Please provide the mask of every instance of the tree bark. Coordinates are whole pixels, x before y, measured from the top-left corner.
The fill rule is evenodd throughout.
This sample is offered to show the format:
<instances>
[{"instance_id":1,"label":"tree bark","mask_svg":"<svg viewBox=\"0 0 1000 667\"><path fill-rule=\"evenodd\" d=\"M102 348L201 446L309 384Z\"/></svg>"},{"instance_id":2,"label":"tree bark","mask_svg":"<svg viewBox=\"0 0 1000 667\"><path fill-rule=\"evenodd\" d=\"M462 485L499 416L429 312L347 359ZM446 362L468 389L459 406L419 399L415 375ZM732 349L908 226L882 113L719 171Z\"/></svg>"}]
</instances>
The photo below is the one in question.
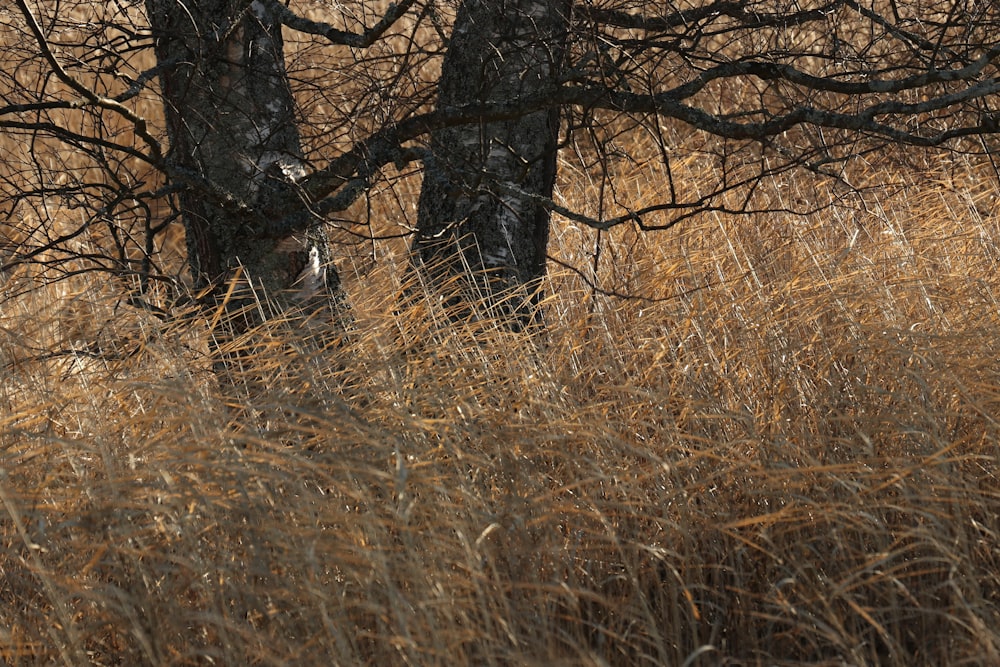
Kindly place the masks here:
<instances>
[{"instance_id":1,"label":"tree bark","mask_svg":"<svg viewBox=\"0 0 1000 667\"><path fill-rule=\"evenodd\" d=\"M331 262L329 243L319 223L306 232L279 238L266 235L267 221L290 211L276 211L274 202L290 200L289 192L306 173L295 116L295 105L285 68L281 27L270 4L254 0L146 0L158 62L167 68L160 74L170 149L168 157L172 168L188 182L178 197L186 233L189 264L198 285L220 284L240 271L247 282L281 304L291 295L301 300L322 297L340 299L339 279Z\"/></svg>"},{"instance_id":2,"label":"tree bark","mask_svg":"<svg viewBox=\"0 0 1000 667\"><path fill-rule=\"evenodd\" d=\"M483 122L444 129L433 134L420 199L413 258L439 288L453 289L452 277L461 276L459 301L484 299L488 308L510 318L515 326L536 317L535 303L546 265L550 212L518 193L551 197L554 185L560 116L557 107L501 122ZM465 0L460 8L442 67L438 103L438 109L519 99L552 88L561 66L566 40L570 3L566 0Z\"/></svg>"}]
</instances>

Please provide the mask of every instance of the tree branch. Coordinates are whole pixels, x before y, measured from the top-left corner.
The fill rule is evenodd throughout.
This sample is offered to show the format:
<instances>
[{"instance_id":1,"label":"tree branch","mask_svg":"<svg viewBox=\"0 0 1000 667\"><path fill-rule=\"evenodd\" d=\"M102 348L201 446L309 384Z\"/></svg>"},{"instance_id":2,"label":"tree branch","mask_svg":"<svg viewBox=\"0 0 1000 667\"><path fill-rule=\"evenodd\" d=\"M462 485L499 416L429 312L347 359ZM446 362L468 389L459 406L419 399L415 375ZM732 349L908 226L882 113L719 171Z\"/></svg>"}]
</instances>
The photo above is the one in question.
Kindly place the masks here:
<instances>
[{"instance_id":1,"label":"tree branch","mask_svg":"<svg viewBox=\"0 0 1000 667\"><path fill-rule=\"evenodd\" d=\"M743 1L722 0L704 6L678 11L662 16L654 16L634 14L619 10L599 8L584 4L574 7L574 12L595 23L616 27L656 32L668 31L682 27L689 27L695 23L724 16L740 21L739 27L749 29L778 26L784 27L806 23L825 18L845 5L846 0L832 0L827 4L814 9L790 13L785 12L771 13L747 11L747 3Z\"/></svg>"},{"instance_id":2,"label":"tree branch","mask_svg":"<svg viewBox=\"0 0 1000 667\"><path fill-rule=\"evenodd\" d=\"M311 203L308 215L288 215L272 222L273 234L279 235L301 230L315 222L316 217L345 209L362 194L370 178L387 164L422 159L420 150L404 147L405 143L439 129L470 123L501 122L555 106L572 105L588 108L601 108L630 113L651 113L680 120L700 130L722 138L763 142L798 125L807 125L865 133L903 144L928 147L939 146L956 138L997 131L997 120L991 117L983 118L975 125L961 125L931 134L918 134L878 120L882 115L911 118L1000 93L1000 80L988 79L959 91L928 98L918 103L884 102L873 104L855 113L842 113L803 105L763 122L737 122L682 103L673 90L660 94L640 94L593 85L570 85L548 90L534 95L499 102L437 110L407 118L374 134L302 181L298 196ZM581 217L550 201L542 201L542 205L555 212L593 227L606 228L637 218L635 213L607 221L595 221ZM917 87L915 76L904 83L883 81L849 84L856 93L875 93L887 89ZM981 66L952 71L974 76ZM288 205L301 205L301 201L280 203L276 210L289 210ZM958 79L944 72L944 81ZM663 209L655 206L642 214Z\"/></svg>"},{"instance_id":3,"label":"tree branch","mask_svg":"<svg viewBox=\"0 0 1000 667\"><path fill-rule=\"evenodd\" d=\"M725 63L706 70L693 80L667 91L664 95L679 99L689 98L704 89L710 82L720 79L747 76L752 76L769 81L785 81L815 91L831 92L846 95L890 94L921 88L940 83L974 80L1000 55L1000 46L995 46L975 60L960 68L938 70L930 69L920 74L896 79L871 79L860 81L847 81L832 77L819 77L808 74L790 65L753 60Z\"/></svg>"},{"instance_id":4,"label":"tree branch","mask_svg":"<svg viewBox=\"0 0 1000 667\"><path fill-rule=\"evenodd\" d=\"M52 51L44 34L34 15L24 0L15 0L43 56L56 76L71 89L83 98L83 103L70 103L74 107L92 105L115 112L131 123L136 135L144 141L152 153L152 160L159 163L162 159L162 150L159 142L149 132L146 119L137 114L117 100L99 95L75 79L65 70Z\"/></svg>"},{"instance_id":5,"label":"tree branch","mask_svg":"<svg viewBox=\"0 0 1000 667\"><path fill-rule=\"evenodd\" d=\"M274 11L279 22L291 29L304 33L323 37L335 44L360 48L366 48L378 40L398 19L402 17L415 2L415 0L403 0L398 3L391 3L383 17L373 26L360 33L353 33L341 30L327 23L315 21L298 15L277 0L266 0L267 5Z\"/></svg>"}]
</instances>

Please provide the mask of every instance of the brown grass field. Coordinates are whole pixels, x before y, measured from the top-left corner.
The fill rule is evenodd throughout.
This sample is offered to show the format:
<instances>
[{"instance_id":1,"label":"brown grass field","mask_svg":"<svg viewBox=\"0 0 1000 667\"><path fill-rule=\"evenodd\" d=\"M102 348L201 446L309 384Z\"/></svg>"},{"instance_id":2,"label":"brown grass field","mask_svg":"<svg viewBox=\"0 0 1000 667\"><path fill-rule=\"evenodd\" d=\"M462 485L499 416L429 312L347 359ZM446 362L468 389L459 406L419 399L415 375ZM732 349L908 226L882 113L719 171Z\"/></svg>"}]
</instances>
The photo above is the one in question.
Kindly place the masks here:
<instances>
[{"instance_id":1,"label":"brown grass field","mask_svg":"<svg viewBox=\"0 0 1000 667\"><path fill-rule=\"evenodd\" d=\"M103 276L81 275L48 284L24 266L6 276L0 314L0 659L10 665L784 665L1000 665L1000 180L987 162L957 155L886 151L853 168L863 195L843 195L807 174L788 174L761 192L777 206L791 198L827 207L817 216L765 213L734 219L707 213L668 231L596 233L561 219L554 225L552 254L587 277L551 265L542 334L512 334L486 320L465 326L447 320L431 298L402 309L397 298L403 266L399 240L346 250L341 264L357 320L349 335L290 318L248 333L243 373L228 385L213 372L211 312L159 320L120 303L119 290ZM656 201L665 181L656 162L616 163L615 185L636 207ZM594 214L598 184L586 177L572 151L564 151L558 197L569 207ZM371 201L372 216L391 229L412 215L420 180L412 175ZM673 164L674 181L696 189L706 170L695 158ZM588 281L642 299L606 296L589 288ZM676 130L677 151L700 140ZM653 154L634 136L633 155Z\"/></svg>"}]
</instances>

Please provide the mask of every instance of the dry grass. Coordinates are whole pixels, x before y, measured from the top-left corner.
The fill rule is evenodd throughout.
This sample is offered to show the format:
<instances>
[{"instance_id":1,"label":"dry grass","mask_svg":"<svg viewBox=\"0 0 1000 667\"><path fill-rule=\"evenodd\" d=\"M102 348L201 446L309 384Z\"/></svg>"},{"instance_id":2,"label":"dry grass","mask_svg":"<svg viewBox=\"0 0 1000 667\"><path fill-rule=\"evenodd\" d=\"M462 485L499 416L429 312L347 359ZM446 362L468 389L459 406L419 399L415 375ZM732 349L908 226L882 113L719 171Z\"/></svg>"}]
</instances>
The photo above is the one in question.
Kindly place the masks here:
<instances>
[{"instance_id":1,"label":"dry grass","mask_svg":"<svg viewBox=\"0 0 1000 667\"><path fill-rule=\"evenodd\" d=\"M766 213L732 220L707 213L667 232L602 234L560 220L553 232L553 254L583 276L552 266L543 334L511 334L485 320L464 326L450 321L431 298L400 310L401 240L370 244L341 260L357 323L348 337L319 321L273 321L235 342L247 351L227 384L214 373L212 313L181 313L166 322L121 304L119 287L104 276L78 275L52 284L26 265L6 274L0 306L0 657L6 664L227 665L971 665L1000 665L1000 314L1000 226L997 175L960 156L937 157L914 169L886 151L851 174L862 198L800 174L760 189L757 202L825 207L816 217ZM372 200L344 216L391 236L411 223L419 180L413 177L378 184ZM663 196L665 174L641 159L612 164L616 196L638 208ZM674 181L687 193L712 186L701 139L673 129ZM574 210L596 215L602 185L566 150L558 197ZM25 213L24 230L45 234L68 210L53 199L50 209ZM5 184L30 176L30 157L7 141ZM658 155L633 134L620 137L634 157ZM302 107L315 115L339 103L318 93ZM309 150L323 152L326 127L314 123ZM66 155L67 167L90 168L86 156ZM587 286L591 283L639 299L609 297Z\"/></svg>"},{"instance_id":2,"label":"dry grass","mask_svg":"<svg viewBox=\"0 0 1000 667\"><path fill-rule=\"evenodd\" d=\"M594 294L573 274L552 274L545 335L534 338L448 323L429 301L399 313L394 290L396 264L382 261L353 287L358 329L347 339L323 335L321 323L278 322L251 334L254 355L236 389L220 385L210 368L207 319L146 320L85 278L6 301L3 320L2 510L0 645L8 664L718 664L995 664L1000 658L997 448L1000 387L995 180L954 160L936 173L876 172L903 185L812 220L767 215L728 223L708 215L669 233L604 235L601 284L663 300L622 300ZM554 241L562 259L587 267L593 236L562 224ZM789 181L782 189L820 195L813 182Z\"/></svg>"}]
</instances>

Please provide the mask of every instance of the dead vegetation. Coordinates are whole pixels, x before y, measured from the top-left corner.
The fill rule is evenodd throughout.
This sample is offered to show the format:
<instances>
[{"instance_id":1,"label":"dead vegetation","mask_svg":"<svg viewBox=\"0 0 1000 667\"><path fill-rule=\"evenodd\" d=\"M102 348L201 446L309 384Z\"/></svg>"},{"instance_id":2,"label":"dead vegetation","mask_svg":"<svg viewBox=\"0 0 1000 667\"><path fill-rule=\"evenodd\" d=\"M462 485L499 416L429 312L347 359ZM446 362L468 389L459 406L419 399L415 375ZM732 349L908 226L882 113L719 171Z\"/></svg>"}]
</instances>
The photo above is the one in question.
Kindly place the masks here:
<instances>
[{"instance_id":1,"label":"dead vegetation","mask_svg":"<svg viewBox=\"0 0 1000 667\"><path fill-rule=\"evenodd\" d=\"M353 287L357 332L321 346L299 339L309 328L288 320L254 332L243 392L219 385L208 356L209 317L164 322L119 304L114 293L84 276L9 298L3 304L2 522L0 640L8 664L869 664L992 664L998 657L998 362L996 178L954 159L937 171L877 170L900 185L834 206L823 219L760 215L734 222L707 215L668 233L605 233L596 276L602 286L647 297L623 300L594 293L577 274L554 270L542 337L445 324L430 299L400 313L393 291L395 264L379 263ZM595 236L564 223L556 234L560 260L589 267ZM821 196L810 182L790 180L775 191ZM563 191L586 199L586 188L566 184Z\"/></svg>"},{"instance_id":2,"label":"dead vegetation","mask_svg":"<svg viewBox=\"0 0 1000 667\"><path fill-rule=\"evenodd\" d=\"M514 334L483 319L466 325L449 321L431 295L402 308L403 240L417 196L418 175L382 183L348 216L388 239L345 249L340 268L350 291L355 323L350 335L292 318L261 325L233 343L250 351L221 383L211 350L221 322L216 313L178 308L165 318L127 304L122 295L135 286L97 274L22 265L3 273L0 330L0 659L11 665L770 665L987 665L1000 663L1000 309L998 174L970 157L885 150L851 164L854 193L804 174L788 174L757 191L757 204L820 211L811 217L777 212L730 218L707 212L663 233L596 232L560 219L555 226L543 332ZM658 201L667 178L637 132L615 137L630 158L607 163L618 198L637 208ZM572 209L594 216L605 186L587 171L587 147L563 150L557 200ZM673 184L693 194L715 182L703 138L671 125ZM46 210L24 210L3 229L11 244L76 223L66 202L53 195ZM30 177L26 147L3 138L6 186ZM63 154L68 179L81 179L93 156ZM163 267L177 266L182 241L173 233ZM318 124L309 146L318 151L328 133ZM326 97L302 106L320 114Z\"/></svg>"}]
</instances>

